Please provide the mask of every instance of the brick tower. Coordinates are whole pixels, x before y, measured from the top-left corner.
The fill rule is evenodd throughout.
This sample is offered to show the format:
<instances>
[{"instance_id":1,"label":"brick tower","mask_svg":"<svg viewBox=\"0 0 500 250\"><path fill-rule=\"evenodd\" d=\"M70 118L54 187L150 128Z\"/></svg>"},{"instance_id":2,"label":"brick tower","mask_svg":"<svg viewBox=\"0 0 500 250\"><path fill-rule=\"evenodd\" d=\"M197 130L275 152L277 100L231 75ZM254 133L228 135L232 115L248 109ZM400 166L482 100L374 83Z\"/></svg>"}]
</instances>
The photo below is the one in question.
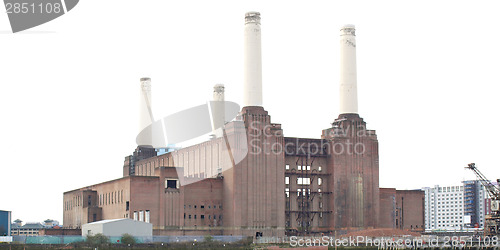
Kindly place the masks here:
<instances>
[{"instance_id":1,"label":"brick tower","mask_svg":"<svg viewBox=\"0 0 500 250\"><path fill-rule=\"evenodd\" d=\"M230 145L238 145L234 140L241 140L240 136L246 136L248 154L239 162L235 162L233 167L224 171L223 193L224 199L224 216L225 234L276 237L284 236L285 229L284 164L284 156L283 149L284 139L280 124L271 124L271 118L267 111L262 107L261 42L260 19L260 12L250 12L245 14L244 75L244 105L238 119L241 123L233 122L226 125L226 137Z\"/></svg>"},{"instance_id":2,"label":"brick tower","mask_svg":"<svg viewBox=\"0 0 500 250\"><path fill-rule=\"evenodd\" d=\"M355 29L353 25L345 25L340 29L341 62L340 85L340 115L332 124L331 128L323 130L322 138L328 140L328 170L331 174L328 183L328 189L332 191L332 196L329 202L329 206L332 211L329 224L332 230L346 230L360 228L373 228L378 226L379 202L379 177L378 144L376 133L372 130L367 130L366 123L358 114L357 101L356 52Z\"/></svg>"}]
</instances>

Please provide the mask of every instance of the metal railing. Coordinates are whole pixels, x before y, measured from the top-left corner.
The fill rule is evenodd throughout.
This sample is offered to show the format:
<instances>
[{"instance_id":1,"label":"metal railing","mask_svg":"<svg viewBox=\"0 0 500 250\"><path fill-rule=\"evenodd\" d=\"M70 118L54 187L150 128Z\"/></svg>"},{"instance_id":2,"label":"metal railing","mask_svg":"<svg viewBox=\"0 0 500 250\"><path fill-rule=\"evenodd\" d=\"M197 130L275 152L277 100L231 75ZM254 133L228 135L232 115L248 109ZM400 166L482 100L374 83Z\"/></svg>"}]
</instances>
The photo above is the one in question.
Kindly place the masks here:
<instances>
[{"instance_id":1,"label":"metal railing","mask_svg":"<svg viewBox=\"0 0 500 250\"><path fill-rule=\"evenodd\" d=\"M223 235L224 236L160 236L138 237L134 237L136 243L155 243L198 242L203 242L208 240L217 241L228 243L240 241L247 238L244 236L227 236ZM85 242L87 238L83 236L55 235L53 236L13 236L13 243L34 244L69 244L81 242ZM121 236L110 236L109 239L110 243L114 243L118 244L121 243Z\"/></svg>"}]
</instances>

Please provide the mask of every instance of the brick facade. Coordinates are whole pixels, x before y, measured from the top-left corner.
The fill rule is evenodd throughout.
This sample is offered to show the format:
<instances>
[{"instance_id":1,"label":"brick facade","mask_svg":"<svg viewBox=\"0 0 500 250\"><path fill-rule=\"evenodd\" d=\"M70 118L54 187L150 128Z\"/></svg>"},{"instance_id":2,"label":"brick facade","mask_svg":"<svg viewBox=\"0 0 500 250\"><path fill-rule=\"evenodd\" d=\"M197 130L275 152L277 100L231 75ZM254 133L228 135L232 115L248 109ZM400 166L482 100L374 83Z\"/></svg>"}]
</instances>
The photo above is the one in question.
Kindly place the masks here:
<instances>
[{"instance_id":1,"label":"brick facade","mask_svg":"<svg viewBox=\"0 0 500 250\"><path fill-rule=\"evenodd\" d=\"M306 235L333 234L333 232L378 227L412 229L423 226L423 191L400 191L393 189L379 189L378 143L375 131L366 129L366 123L356 114L341 114L330 128L323 130L322 139L313 139L284 137L280 124L272 123L269 114L261 107L244 107L237 119L225 126L224 136L161 155L156 156L152 148L138 147L132 155L125 158L122 178L70 191L64 193L64 228L81 228L82 224L104 219L132 218L152 222L155 235L241 235L254 236L260 232L263 236Z\"/></svg>"}]
</instances>

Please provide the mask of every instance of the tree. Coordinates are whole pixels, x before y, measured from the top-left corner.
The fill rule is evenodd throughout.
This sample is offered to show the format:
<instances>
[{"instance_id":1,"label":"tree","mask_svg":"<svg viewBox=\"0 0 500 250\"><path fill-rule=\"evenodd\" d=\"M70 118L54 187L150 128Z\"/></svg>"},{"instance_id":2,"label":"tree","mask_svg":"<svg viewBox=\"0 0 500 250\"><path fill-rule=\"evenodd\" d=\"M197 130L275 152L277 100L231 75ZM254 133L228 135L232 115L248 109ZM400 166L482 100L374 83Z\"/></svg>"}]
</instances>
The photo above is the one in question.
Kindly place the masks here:
<instances>
[{"instance_id":1,"label":"tree","mask_svg":"<svg viewBox=\"0 0 500 250\"><path fill-rule=\"evenodd\" d=\"M122 235L121 239L121 243L124 244L128 244L132 245L136 243L136 239L131 235L126 233Z\"/></svg>"},{"instance_id":2,"label":"tree","mask_svg":"<svg viewBox=\"0 0 500 250\"><path fill-rule=\"evenodd\" d=\"M110 243L110 238L100 233L99 234L93 235L88 235L86 240L87 242L88 243L94 246L97 246L106 245Z\"/></svg>"}]
</instances>

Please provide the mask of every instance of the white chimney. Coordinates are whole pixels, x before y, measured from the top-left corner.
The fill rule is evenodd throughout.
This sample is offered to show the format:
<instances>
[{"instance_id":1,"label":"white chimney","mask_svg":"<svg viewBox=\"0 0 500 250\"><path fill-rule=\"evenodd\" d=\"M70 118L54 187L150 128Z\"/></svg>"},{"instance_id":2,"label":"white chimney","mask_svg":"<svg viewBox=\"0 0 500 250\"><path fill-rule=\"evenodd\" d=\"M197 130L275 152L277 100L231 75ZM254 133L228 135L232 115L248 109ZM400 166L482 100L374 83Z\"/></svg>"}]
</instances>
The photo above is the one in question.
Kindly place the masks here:
<instances>
[{"instance_id":1,"label":"white chimney","mask_svg":"<svg viewBox=\"0 0 500 250\"><path fill-rule=\"evenodd\" d=\"M244 96L243 105L244 107L251 106L262 106L262 72L261 49L261 39L260 16L260 12L247 12L245 16L244 45Z\"/></svg>"},{"instance_id":2,"label":"white chimney","mask_svg":"<svg viewBox=\"0 0 500 250\"><path fill-rule=\"evenodd\" d=\"M212 123L212 127L213 133L216 137L220 137L223 135L222 130L223 127L225 123L225 113L224 90L224 85L222 84L216 84L214 87L213 96L213 100L210 104L210 108Z\"/></svg>"},{"instance_id":3,"label":"white chimney","mask_svg":"<svg viewBox=\"0 0 500 250\"><path fill-rule=\"evenodd\" d=\"M224 101L224 88L225 88L223 84L216 84L215 86L214 84L213 101Z\"/></svg>"},{"instance_id":4,"label":"white chimney","mask_svg":"<svg viewBox=\"0 0 500 250\"><path fill-rule=\"evenodd\" d=\"M355 29L355 25L344 25L340 30L340 114L352 113L356 114L358 113L357 92L357 82L356 59L356 50Z\"/></svg>"},{"instance_id":5,"label":"white chimney","mask_svg":"<svg viewBox=\"0 0 500 250\"><path fill-rule=\"evenodd\" d=\"M137 142L139 146L152 146L152 127L146 131L142 131L146 128L152 124L154 120L151 104L151 78L140 78L141 88L139 102L139 133L144 132L137 138Z\"/></svg>"}]
</instances>

